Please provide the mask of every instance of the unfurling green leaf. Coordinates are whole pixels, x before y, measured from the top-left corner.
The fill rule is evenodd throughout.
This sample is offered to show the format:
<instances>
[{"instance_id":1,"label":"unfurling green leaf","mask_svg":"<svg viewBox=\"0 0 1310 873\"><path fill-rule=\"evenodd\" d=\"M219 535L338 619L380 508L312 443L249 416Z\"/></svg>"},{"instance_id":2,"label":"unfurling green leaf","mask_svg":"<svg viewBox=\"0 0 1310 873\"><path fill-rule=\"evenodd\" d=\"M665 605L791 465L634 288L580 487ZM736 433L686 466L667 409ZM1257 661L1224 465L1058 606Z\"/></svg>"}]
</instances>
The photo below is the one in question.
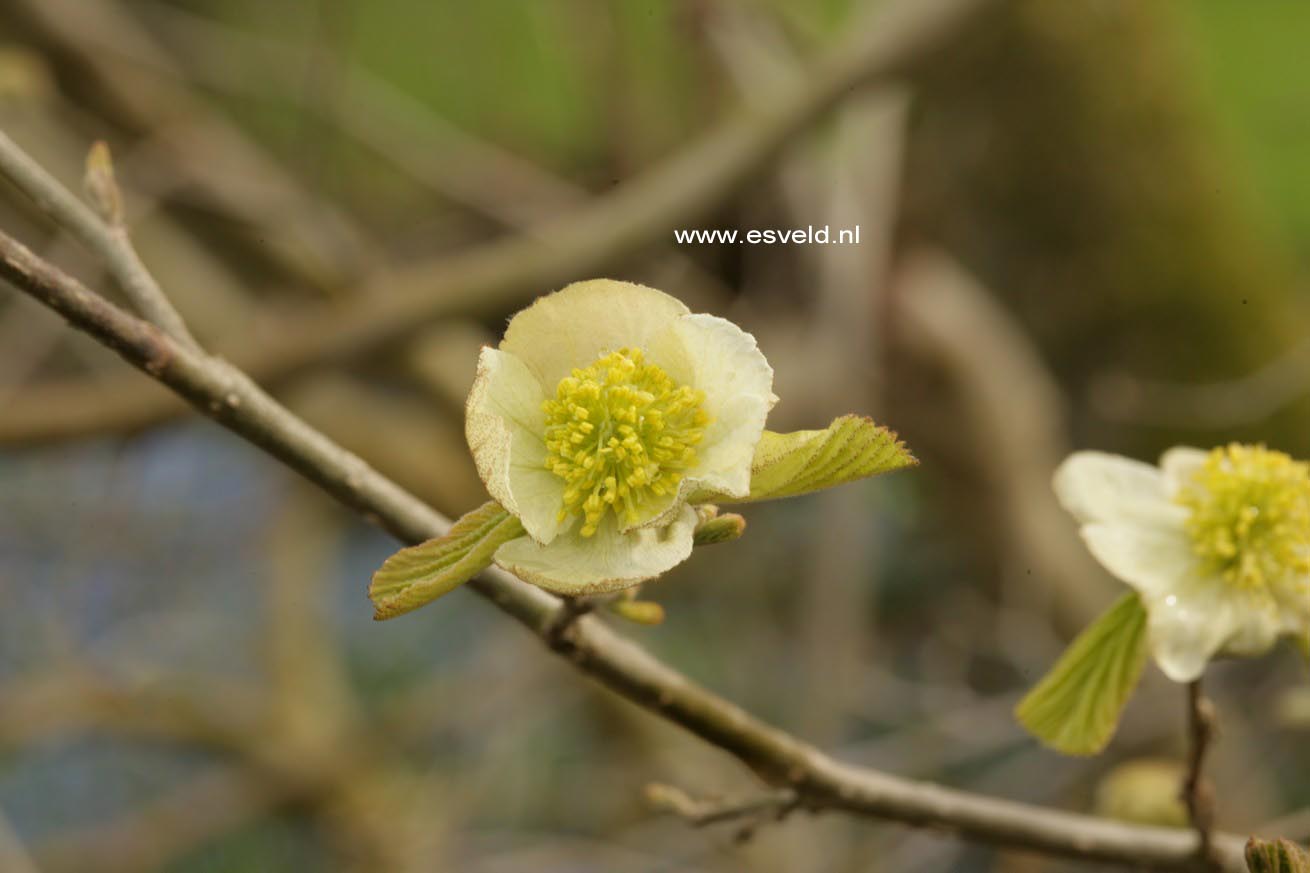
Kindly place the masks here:
<instances>
[{"instance_id":1,"label":"unfurling green leaf","mask_svg":"<svg viewBox=\"0 0 1310 873\"><path fill-rule=\"evenodd\" d=\"M1124 705L1139 681L1146 657L1146 613L1136 593L1129 593L1120 598L1114 605L1076 638L1049 673L1020 702L1015 712L1020 723L1044 744L1068 755L1088 755L1101 751L1114 734Z\"/></svg>"},{"instance_id":2,"label":"unfurling green leaf","mask_svg":"<svg viewBox=\"0 0 1310 873\"><path fill-rule=\"evenodd\" d=\"M731 541L740 538L746 530L746 519L737 513L719 514L718 507L711 504L704 504L697 507L699 521L694 531L694 546L703 546Z\"/></svg>"},{"instance_id":3,"label":"unfurling green leaf","mask_svg":"<svg viewBox=\"0 0 1310 873\"><path fill-rule=\"evenodd\" d=\"M113 226L120 226L123 222L123 210L121 194L115 180L113 163L109 147L104 141L95 141L87 154L85 165L84 188L88 199L98 215Z\"/></svg>"},{"instance_id":4,"label":"unfurling green leaf","mask_svg":"<svg viewBox=\"0 0 1310 873\"><path fill-rule=\"evenodd\" d=\"M524 534L521 524L495 501L491 501L459 518L446 535L402 550L391 556L373 576L368 592L376 610L373 618L379 620L391 618L418 608L458 587L491 564L493 554L500 545Z\"/></svg>"},{"instance_id":5,"label":"unfurling green leaf","mask_svg":"<svg viewBox=\"0 0 1310 873\"><path fill-rule=\"evenodd\" d=\"M897 438L895 433L865 417L847 415L835 419L826 429L801 431L784 434L765 431L756 448L753 463L749 498L737 499L715 496L718 502L750 502L800 495L917 464L916 459Z\"/></svg>"},{"instance_id":6,"label":"unfurling green leaf","mask_svg":"<svg viewBox=\"0 0 1310 873\"><path fill-rule=\"evenodd\" d=\"M1282 838L1272 841L1266 841L1251 837L1246 844L1245 855L1249 873L1310 873L1310 854L1296 844Z\"/></svg>"}]
</instances>

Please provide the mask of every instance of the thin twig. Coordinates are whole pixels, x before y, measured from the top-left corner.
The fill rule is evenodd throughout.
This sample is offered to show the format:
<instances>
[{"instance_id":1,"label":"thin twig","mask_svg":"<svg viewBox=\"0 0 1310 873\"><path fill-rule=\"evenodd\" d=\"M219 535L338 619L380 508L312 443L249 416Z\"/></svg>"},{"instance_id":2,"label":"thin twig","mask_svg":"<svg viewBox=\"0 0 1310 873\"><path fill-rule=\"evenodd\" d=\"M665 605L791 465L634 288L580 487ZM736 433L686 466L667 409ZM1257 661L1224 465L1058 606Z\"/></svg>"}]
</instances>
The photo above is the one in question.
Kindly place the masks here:
<instances>
[{"instance_id":1,"label":"thin twig","mask_svg":"<svg viewBox=\"0 0 1310 873\"><path fill-rule=\"evenodd\" d=\"M678 787L659 783L648 784L644 792L648 804L657 811L673 813L694 827L704 827L720 823L746 820L746 824L737 834L738 842L748 839L759 825L767 821L781 822L802 805L801 795L790 789L781 789L733 799L702 799L694 798Z\"/></svg>"},{"instance_id":2,"label":"thin twig","mask_svg":"<svg viewBox=\"0 0 1310 873\"><path fill-rule=\"evenodd\" d=\"M34 160L4 133L0 130L0 172L24 192L59 226L69 231L104 263L137 312L182 344L194 347L195 342L182 319L138 256L120 219L107 222ZM110 173L97 175L110 197L120 196Z\"/></svg>"},{"instance_id":3,"label":"thin twig","mask_svg":"<svg viewBox=\"0 0 1310 873\"><path fill-rule=\"evenodd\" d=\"M1204 694L1200 678L1187 685L1189 751L1186 776L1182 789L1182 793L1192 826L1197 836L1197 855L1202 865L1210 869L1217 868L1213 847L1214 803L1213 791L1204 777L1205 759L1215 732L1215 717L1213 704Z\"/></svg>"},{"instance_id":4,"label":"thin twig","mask_svg":"<svg viewBox=\"0 0 1310 873\"><path fill-rule=\"evenodd\" d=\"M944 788L842 763L706 690L593 619L582 616L571 627L568 661L613 691L729 753L774 784L786 784L825 807L861 816L943 828L970 839L1057 855L1176 870L1195 867L1195 837L1174 829L1136 826ZM0 232L0 275L189 401L196 408L279 459L348 506L410 544L424 541L447 531L451 522L293 415L233 366L171 340L157 329L121 310ZM493 568L469 583L472 588L541 637L560 610L560 600ZM1241 837L1214 834L1212 843L1226 870L1241 871Z\"/></svg>"}]
</instances>

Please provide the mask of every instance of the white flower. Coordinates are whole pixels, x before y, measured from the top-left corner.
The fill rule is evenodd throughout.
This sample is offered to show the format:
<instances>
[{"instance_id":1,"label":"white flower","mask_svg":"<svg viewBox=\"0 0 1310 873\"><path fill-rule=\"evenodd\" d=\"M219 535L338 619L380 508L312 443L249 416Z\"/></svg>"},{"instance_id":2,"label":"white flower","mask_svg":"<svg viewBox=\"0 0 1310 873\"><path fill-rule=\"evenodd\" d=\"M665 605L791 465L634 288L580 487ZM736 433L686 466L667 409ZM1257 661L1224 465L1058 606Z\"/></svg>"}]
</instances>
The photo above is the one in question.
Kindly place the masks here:
<instances>
[{"instance_id":1,"label":"white flower","mask_svg":"<svg viewBox=\"0 0 1310 873\"><path fill-rule=\"evenodd\" d=\"M690 556L697 513L686 501L700 490L741 498L749 495L752 459L773 402L772 371L752 336L721 317L692 313L678 300L651 288L607 279L576 283L539 300L514 316L498 349L483 348L467 406L466 435L480 475L493 498L521 521L527 535L502 544L493 555L498 566L548 590L571 595L617 591L661 574Z\"/></svg>"},{"instance_id":2,"label":"white flower","mask_svg":"<svg viewBox=\"0 0 1310 873\"><path fill-rule=\"evenodd\" d=\"M1231 445L1208 451L1177 447L1163 454L1159 468L1118 456L1093 452L1076 452L1057 469L1053 487L1064 506L1082 523L1081 533L1092 553L1108 570L1137 590L1149 615L1149 645L1157 664L1173 680L1186 683L1199 677L1209 659L1219 653L1247 656L1265 653L1281 635L1310 635L1310 472L1306 464L1260 446Z\"/></svg>"}]
</instances>

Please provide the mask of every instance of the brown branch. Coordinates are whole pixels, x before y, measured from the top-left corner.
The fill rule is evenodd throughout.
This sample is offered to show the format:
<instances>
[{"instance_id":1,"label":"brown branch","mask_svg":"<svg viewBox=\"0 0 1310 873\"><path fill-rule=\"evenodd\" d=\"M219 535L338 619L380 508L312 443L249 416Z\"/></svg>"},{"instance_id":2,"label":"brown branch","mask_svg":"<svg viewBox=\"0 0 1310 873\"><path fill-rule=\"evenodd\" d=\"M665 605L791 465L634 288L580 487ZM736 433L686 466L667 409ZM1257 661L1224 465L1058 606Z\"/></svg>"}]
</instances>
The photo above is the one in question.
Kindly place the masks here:
<instances>
[{"instance_id":1,"label":"brown branch","mask_svg":"<svg viewBox=\"0 0 1310 873\"><path fill-rule=\"evenodd\" d=\"M573 625L560 650L569 661L613 691L733 755L773 785L788 786L815 806L866 816L944 829L969 839L1067 856L1179 870L1196 866L1196 839L1187 832L1117 823L954 790L844 764L707 691L591 617L581 617ZM348 506L411 544L439 535L449 527L448 520L298 419L230 364L174 342L156 328L125 313L0 232L0 275L183 397L195 407L288 465ZM470 583L471 587L543 638L561 608L559 600L502 572L491 569ZM1241 839L1216 833L1213 843L1227 870L1241 870Z\"/></svg>"},{"instance_id":2,"label":"brown branch","mask_svg":"<svg viewBox=\"0 0 1310 873\"><path fill-rule=\"evenodd\" d=\"M546 226L452 256L399 268L376 277L346 302L294 320L268 334L280 337L276 344L224 352L240 369L270 389L321 363L345 359L412 336L433 321L458 313L491 314L579 276L597 274L707 212L741 187L785 145L864 84L903 77L922 63L987 4L987 0L905 0L878 6L874 19L818 62L806 80L778 90L767 104L748 107L663 163ZM158 396L147 399L129 387L100 385L92 392L60 386L57 395L42 387L23 399L14 398L0 422L0 444L34 443L104 432L137 430L176 415L181 407Z\"/></svg>"},{"instance_id":3,"label":"brown branch","mask_svg":"<svg viewBox=\"0 0 1310 873\"><path fill-rule=\"evenodd\" d=\"M1217 865L1214 856L1213 838L1214 820L1214 792L1203 776L1205 760L1215 732L1215 716L1213 703L1204 695L1201 680L1197 679L1187 685L1189 754L1186 775L1182 789L1182 798L1186 806L1191 824L1197 835L1197 856L1204 868L1213 870Z\"/></svg>"}]
</instances>

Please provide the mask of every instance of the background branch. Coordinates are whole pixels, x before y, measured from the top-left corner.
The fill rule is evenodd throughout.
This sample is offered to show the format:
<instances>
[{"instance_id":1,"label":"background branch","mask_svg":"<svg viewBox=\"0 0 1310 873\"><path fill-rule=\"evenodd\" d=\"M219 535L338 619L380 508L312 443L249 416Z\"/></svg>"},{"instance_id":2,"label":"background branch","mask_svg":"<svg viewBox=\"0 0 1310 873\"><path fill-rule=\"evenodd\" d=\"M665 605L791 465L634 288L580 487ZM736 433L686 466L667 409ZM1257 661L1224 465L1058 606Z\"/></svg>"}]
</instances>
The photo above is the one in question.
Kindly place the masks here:
<instances>
[{"instance_id":1,"label":"background branch","mask_svg":"<svg viewBox=\"0 0 1310 873\"><path fill-rule=\"evenodd\" d=\"M778 91L768 103L748 107L672 157L546 226L453 255L389 269L365 282L362 292L341 303L269 328L277 343L219 349L238 368L272 390L320 364L340 361L414 335L431 322L455 314L490 315L578 276L601 273L619 260L663 239L674 229L696 219L743 185L781 148L863 84L903 76L921 64L987 4L985 0L904 0L878 6L874 17L818 62L806 78ZM181 407L159 394L146 395L126 385L97 386L94 392L63 384L12 399L0 425L1 444L28 444L96 433L134 431L179 414Z\"/></svg>"},{"instance_id":2,"label":"background branch","mask_svg":"<svg viewBox=\"0 0 1310 873\"><path fill-rule=\"evenodd\" d=\"M1100 413L1110 419L1146 425L1228 430L1264 421L1304 397L1310 386L1310 339L1295 344L1265 365L1247 374L1232 379L1201 383L1166 382L1136 378L1124 373L1106 374L1090 386L1089 398Z\"/></svg>"},{"instance_id":3,"label":"background branch","mask_svg":"<svg viewBox=\"0 0 1310 873\"><path fill-rule=\"evenodd\" d=\"M699 799L691 796L681 789L667 784L651 783L645 789L646 801L656 810L676 814L693 826L700 827L747 818L758 818L767 814L779 821L796 807L799 799L794 791L784 789L737 799Z\"/></svg>"}]
</instances>

